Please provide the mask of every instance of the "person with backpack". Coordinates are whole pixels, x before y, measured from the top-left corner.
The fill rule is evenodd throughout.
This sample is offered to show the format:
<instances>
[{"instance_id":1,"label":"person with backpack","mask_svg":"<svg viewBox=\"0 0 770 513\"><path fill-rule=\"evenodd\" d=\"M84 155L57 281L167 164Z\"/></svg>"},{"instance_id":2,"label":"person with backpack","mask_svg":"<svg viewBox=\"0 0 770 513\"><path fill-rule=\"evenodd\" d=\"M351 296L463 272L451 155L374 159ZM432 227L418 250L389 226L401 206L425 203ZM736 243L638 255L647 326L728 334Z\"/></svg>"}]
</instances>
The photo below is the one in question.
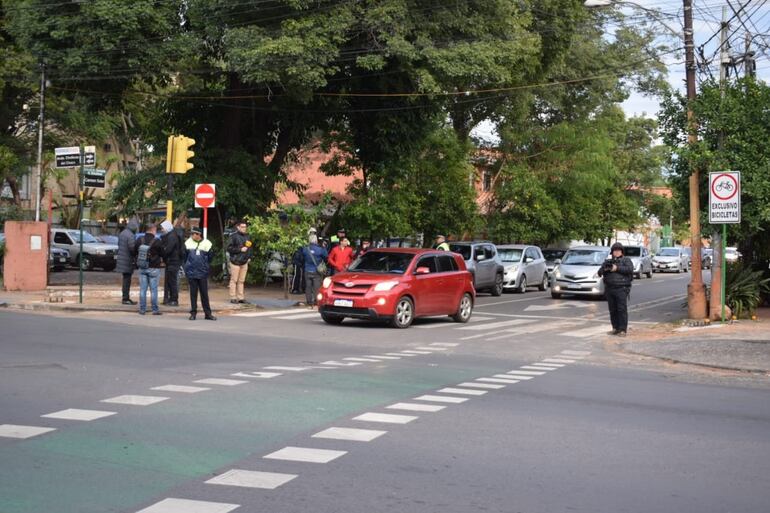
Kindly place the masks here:
<instances>
[{"instance_id":1,"label":"person with backpack","mask_svg":"<svg viewBox=\"0 0 770 513\"><path fill-rule=\"evenodd\" d=\"M145 315L146 311L146 296L147 288L150 287L151 297L151 306L153 315L161 315L158 304L158 287L163 251L163 244L161 240L156 238L157 228L153 223L147 226L144 236L138 239L135 244L135 250L137 266L139 270L140 296L139 299L139 315Z\"/></svg>"},{"instance_id":2,"label":"person with backpack","mask_svg":"<svg viewBox=\"0 0 770 513\"><path fill-rule=\"evenodd\" d=\"M318 238L314 233L308 236L308 245L303 248L304 270L306 283L305 290L307 306L312 309L316 302L316 297L322 281L326 274L326 260L328 256L327 250L318 245Z\"/></svg>"},{"instance_id":3,"label":"person with backpack","mask_svg":"<svg viewBox=\"0 0 770 513\"><path fill-rule=\"evenodd\" d=\"M248 270L248 265L253 253L253 245L247 233L247 224L244 219L236 225L237 231L231 235L227 247L227 251L229 256L230 270L229 295L231 303L245 303L244 285Z\"/></svg>"},{"instance_id":4,"label":"person with backpack","mask_svg":"<svg viewBox=\"0 0 770 513\"><path fill-rule=\"evenodd\" d=\"M179 292L179 271L185 256L185 251L183 239L179 234L170 221L167 220L160 224L164 233L161 238L164 247L163 260L165 264L164 289L162 305L179 306L178 300Z\"/></svg>"},{"instance_id":5,"label":"person with backpack","mask_svg":"<svg viewBox=\"0 0 770 513\"><path fill-rule=\"evenodd\" d=\"M196 320L197 312L197 298L199 293L202 306L206 320L216 321L216 317L212 313L209 302L208 287L208 278L210 271L210 264L213 258L212 243L207 239L203 239L202 229L196 227L192 229L191 237L184 244L185 251L184 268L189 286L191 307L189 320Z\"/></svg>"}]
</instances>

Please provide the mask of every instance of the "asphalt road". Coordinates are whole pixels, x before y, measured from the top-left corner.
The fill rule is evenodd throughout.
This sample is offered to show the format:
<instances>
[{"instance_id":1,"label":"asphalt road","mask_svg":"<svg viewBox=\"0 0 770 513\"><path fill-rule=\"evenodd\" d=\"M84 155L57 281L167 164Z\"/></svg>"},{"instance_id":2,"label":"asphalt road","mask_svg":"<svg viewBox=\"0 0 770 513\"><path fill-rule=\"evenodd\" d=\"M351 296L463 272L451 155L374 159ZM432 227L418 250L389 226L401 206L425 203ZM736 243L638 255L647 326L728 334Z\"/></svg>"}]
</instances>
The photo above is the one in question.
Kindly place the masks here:
<instances>
[{"instance_id":1,"label":"asphalt road","mask_svg":"<svg viewBox=\"0 0 770 513\"><path fill-rule=\"evenodd\" d=\"M748 387L722 380L690 380L667 367L631 365L601 350L609 326L605 303L579 299L551 300L549 293L532 292L494 297L480 295L472 322L464 326L442 319L421 320L407 331L359 322L330 327L308 310L245 313L211 322L188 322L184 316L141 317L131 314L60 316L0 312L0 513L72 513L369 512L700 512L766 512L770 497L770 382ZM688 275L655 278L634 282L631 311L632 328L681 316Z\"/></svg>"}]
</instances>

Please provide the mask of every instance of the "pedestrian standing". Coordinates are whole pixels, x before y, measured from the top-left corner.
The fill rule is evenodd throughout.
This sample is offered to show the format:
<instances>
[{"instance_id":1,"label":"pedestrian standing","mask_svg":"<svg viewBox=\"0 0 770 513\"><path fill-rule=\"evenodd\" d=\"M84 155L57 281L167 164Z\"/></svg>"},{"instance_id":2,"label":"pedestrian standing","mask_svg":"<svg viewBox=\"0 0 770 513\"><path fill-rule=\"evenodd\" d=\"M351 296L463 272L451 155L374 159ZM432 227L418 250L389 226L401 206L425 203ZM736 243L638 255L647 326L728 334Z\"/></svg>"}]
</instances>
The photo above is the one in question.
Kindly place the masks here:
<instances>
[{"instance_id":1,"label":"pedestrian standing","mask_svg":"<svg viewBox=\"0 0 770 513\"><path fill-rule=\"evenodd\" d=\"M337 230L336 235L332 235L330 238L330 242L328 246L328 250L330 251L341 244L341 242L346 236L346 231L343 227Z\"/></svg>"},{"instance_id":2,"label":"pedestrian standing","mask_svg":"<svg viewBox=\"0 0 770 513\"><path fill-rule=\"evenodd\" d=\"M336 246L329 252L328 261L333 274L346 271L353 259L353 251L347 238L343 238L338 246Z\"/></svg>"},{"instance_id":3,"label":"pedestrian standing","mask_svg":"<svg viewBox=\"0 0 770 513\"><path fill-rule=\"evenodd\" d=\"M610 317L613 330L611 334L626 337L628 321L628 312L627 308L633 277L634 268L633 263L629 257L624 256L624 249L622 243L616 242L611 246L611 258L604 262L598 273L603 279Z\"/></svg>"},{"instance_id":4,"label":"pedestrian standing","mask_svg":"<svg viewBox=\"0 0 770 513\"><path fill-rule=\"evenodd\" d=\"M291 294L299 294L304 293L305 289L304 268L304 263L303 248L299 247L294 253L292 257L293 272L291 290Z\"/></svg>"},{"instance_id":5,"label":"pedestrian standing","mask_svg":"<svg viewBox=\"0 0 770 513\"><path fill-rule=\"evenodd\" d=\"M139 311L140 315L145 315L146 311L146 293L149 286L151 295L151 306L153 315L161 315L158 304L158 287L163 251L163 244L161 240L156 237L157 227L153 224L147 226L144 236L137 240L135 244L135 249L137 265L139 272L140 289L139 306Z\"/></svg>"},{"instance_id":6,"label":"pedestrian standing","mask_svg":"<svg viewBox=\"0 0 770 513\"><path fill-rule=\"evenodd\" d=\"M163 300L161 304L171 306L179 306L178 300L179 290L179 273L184 257L184 247L183 240L175 229L173 225L170 221L166 220L161 225L163 231L162 240L164 248L163 259L165 266L164 285Z\"/></svg>"},{"instance_id":7,"label":"pedestrian standing","mask_svg":"<svg viewBox=\"0 0 770 513\"><path fill-rule=\"evenodd\" d=\"M184 244L185 251L184 268L189 287L191 308L189 320L195 320L197 315L197 300L199 293L205 319L215 321L216 317L212 313L210 306L208 291L208 279L210 272L210 264L213 258L212 243L207 239L203 239L202 229L196 227L192 229L191 237Z\"/></svg>"},{"instance_id":8,"label":"pedestrian standing","mask_svg":"<svg viewBox=\"0 0 770 513\"><path fill-rule=\"evenodd\" d=\"M244 285L248 270L248 265L253 253L252 243L247 232L247 224L245 220L241 220L236 226L236 232L231 235L227 248L229 256L230 270L229 295L231 303L245 303Z\"/></svg>"},{"instance_id":9,"label":"pedestrian standing","mask_svg":"<svg viewBox=\"0 0 770 513\"><path fill-rule=\"evenodd\" d=\"M354 260L360 257L364 254L369 250L371 245L370 241L365 239L366 240L362 240L360 245L353 255Z\"/></svg>"},{"instance_id":10,"label":"pedestrian standing","mask_svg":"<svg viewBox=\"0 0 770 513\"><path fill-rule=\"evenodd\" d=\"M446 237L443 235L437 235L435 241L436 239L436 245L435 243L434 249L442 251L449 251L450 249L449 245L446 241Z\"/></svg>"},{"instance_id":11,"label":"pedestrian standing","mask_svg":"<svg viewBox=\"0 0 770 513\"><path fill-rule=\"evenodd\" d=\"M118 239L118 252L116 266L116 271L122 274L122 304L127 305L132 305L136 304L130 297L130 288L133 272L135 268L135 234L139 226L137 220L131 219L120 233Z\"/></svg>"},{"instance_id":12,"label":"pedestrian standing","mask_svg":"<svg viewBox=\"0 0 770 513\"><path fill-rule=\"evenodd\" d=\"M317 294L323 278L322 274L319 270L319 264L326 265L326 261L328 254L325 249L318 245L318 239L315 234L311 234L308 238L308 245L303 248L304 268L306 284L305 287L306 301L307 307L312 308L316 304Z\"/></svg>"}]
</instances>

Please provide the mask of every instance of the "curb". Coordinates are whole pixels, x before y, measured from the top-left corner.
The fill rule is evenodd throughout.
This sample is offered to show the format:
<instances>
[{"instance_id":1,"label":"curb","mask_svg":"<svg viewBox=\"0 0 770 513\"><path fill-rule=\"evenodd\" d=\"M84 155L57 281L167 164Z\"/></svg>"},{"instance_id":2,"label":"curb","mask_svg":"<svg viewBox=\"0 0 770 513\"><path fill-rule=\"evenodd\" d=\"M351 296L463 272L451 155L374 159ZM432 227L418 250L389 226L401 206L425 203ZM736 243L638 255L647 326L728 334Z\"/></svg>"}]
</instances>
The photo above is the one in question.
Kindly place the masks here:
<instances>
[{"instance_id":1,"label":"curb","mask_svg":"<svg viewBox=\"0 0 770 513\"><path fill-rule=\"evenodd\" d=\"M711 370L717 370L737 372L748 374L763 375L770 375L770 371L762 369L753 369L716 365L677 359L668 357L663 357L639 352L628 349L623 343L616 346L618 351L627 354L645 357L652 358L674 364L689 365Z\"/></svg>"}]
</instances>

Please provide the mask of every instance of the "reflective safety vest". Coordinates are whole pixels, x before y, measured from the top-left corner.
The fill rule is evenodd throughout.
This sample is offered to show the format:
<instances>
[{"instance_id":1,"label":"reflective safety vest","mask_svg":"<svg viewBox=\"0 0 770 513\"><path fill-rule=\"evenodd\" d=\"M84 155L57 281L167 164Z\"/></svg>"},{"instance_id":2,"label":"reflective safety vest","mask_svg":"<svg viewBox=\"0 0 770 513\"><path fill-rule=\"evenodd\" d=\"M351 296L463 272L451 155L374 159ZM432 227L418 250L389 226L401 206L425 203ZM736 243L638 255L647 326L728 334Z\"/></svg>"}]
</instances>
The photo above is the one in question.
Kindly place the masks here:
<instances>
[{"instance_id":1,"label":"reflective safety vest","mask_svg":"<svg viewBox=\"0 0 770 513\"><path fill-rule=\"evenodd\" d=\"M450 251L450 248L448 243L447 242L443 242L443 243L437 245L435 249L443 251Z\"/></svg>"}]
</instances>

